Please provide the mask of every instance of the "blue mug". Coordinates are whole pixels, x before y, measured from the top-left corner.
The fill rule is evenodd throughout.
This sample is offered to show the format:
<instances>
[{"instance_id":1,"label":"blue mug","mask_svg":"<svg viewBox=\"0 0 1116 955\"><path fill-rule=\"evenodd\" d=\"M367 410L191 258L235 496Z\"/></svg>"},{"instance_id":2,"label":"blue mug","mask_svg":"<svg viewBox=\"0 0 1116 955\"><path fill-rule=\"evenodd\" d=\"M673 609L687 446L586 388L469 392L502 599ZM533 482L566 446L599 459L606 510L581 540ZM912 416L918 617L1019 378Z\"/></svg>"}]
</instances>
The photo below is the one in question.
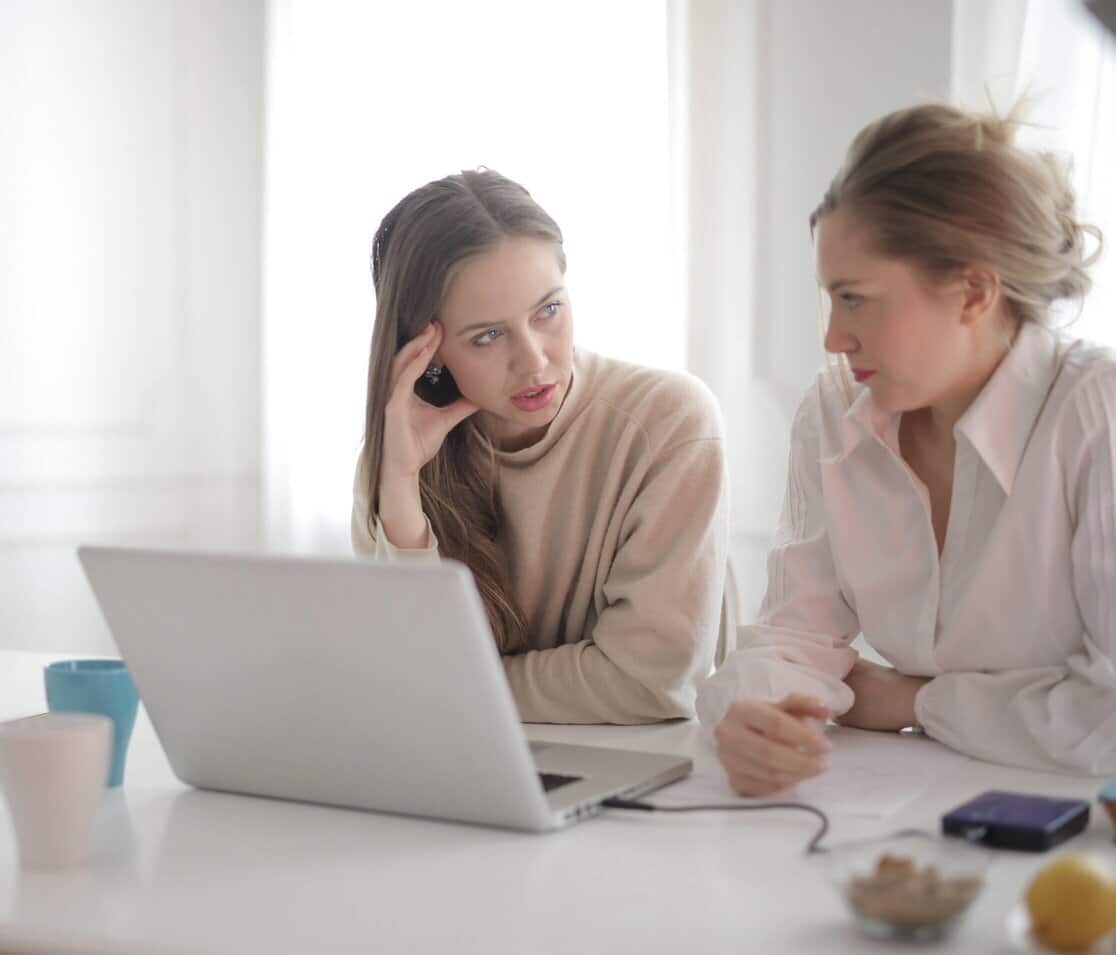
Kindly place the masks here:
<instances>
[{"instance_id":1,"label":"blue mug","mask_svg":"<svg viewBox=\"0 0 1116 955\"><path fill-rule=\"evenodd\" d=\"M102 714L111 717L114 725L112 754L107 782L108 787L119 787L123 781L127 751L135 720L139 699L138 693L123 661L108 659L57 661L45 667L44 676L48 708L52 711Z\"/></svg>"}]
</instances>

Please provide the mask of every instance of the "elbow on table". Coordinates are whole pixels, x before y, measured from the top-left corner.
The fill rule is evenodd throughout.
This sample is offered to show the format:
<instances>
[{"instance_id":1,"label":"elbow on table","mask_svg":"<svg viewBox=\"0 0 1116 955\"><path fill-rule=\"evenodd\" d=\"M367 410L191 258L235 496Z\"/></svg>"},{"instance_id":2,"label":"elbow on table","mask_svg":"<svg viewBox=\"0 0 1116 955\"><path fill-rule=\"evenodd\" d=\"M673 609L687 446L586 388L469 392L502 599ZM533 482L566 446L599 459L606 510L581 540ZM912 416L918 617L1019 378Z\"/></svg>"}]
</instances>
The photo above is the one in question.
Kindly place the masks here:
<instances>
[{"instance_id":1,"label":"elbow on table","mask_svg":"<svg viewBox=\"0 0 1116 955\"><path fill-rule=\"evenodd\" d=\"M693 719L696 715L696 690L692 687L687 687L662 694L659 700L659 719Z\"/></svg>"},{"instance_id":2,"label":"elbow on table","mask_svg":"<svg viewBox=\"0 0 1116 955\"><path fill-rule=\"evenodd\" d=\"M1038 733L1028 726L1025 735L1015 737L1014 744L1006 744L1002 733L984 737L968 733L962 735L931 723L923 726L928 735L973 758L1027 770L1103 778L1116 776L1116 748L1112 740L1101 740L1099 730L1075 742L1060 738L1053 738L1047 733Z\"/></svg>"},{"instance_id":3,"label":"elbow on table","mask_svg":"<svg viewBox=\"0 0 1116 955\"><path fill-rule=\"evenodd\" d=\"M1098 777L1107 777L1116 776L1116 740L1109 739L1105 740L1098 739L1099 732L1089 736L1076 746L1064 747L1054 742L1047 743L1043 748L1047 757L1055 763L1065 773Z\"/></svg>"},{"instance_id":4,"label":"elbow on table","mask_svg":"<svg viewBox=\"0 0 1116 955\"><path fill-rule=\"evenodd\" d=\"M653 688L645 686L639 700L633 701L623 719L616 721L634 725L678 719L691 719L696 715L695 704L696 692L692 686L684 686Z\"/></svg>"},{"instance_id":5,"label":"elbow on table","mask_svg":"<svg viewBox=\"0 0 1116 955\"><path fill-rule=\"evenodd\" d=\"M1105 691L1110 700L1099 699L1092 693L1086 694L1066 681L1057 686L1041 707L1030 707L1023 705L1025 698L1022 694L1011 707L1045 760L1064 773L1101 777L1116 776L1116 693Z\"/></svg>"}]
</instances>

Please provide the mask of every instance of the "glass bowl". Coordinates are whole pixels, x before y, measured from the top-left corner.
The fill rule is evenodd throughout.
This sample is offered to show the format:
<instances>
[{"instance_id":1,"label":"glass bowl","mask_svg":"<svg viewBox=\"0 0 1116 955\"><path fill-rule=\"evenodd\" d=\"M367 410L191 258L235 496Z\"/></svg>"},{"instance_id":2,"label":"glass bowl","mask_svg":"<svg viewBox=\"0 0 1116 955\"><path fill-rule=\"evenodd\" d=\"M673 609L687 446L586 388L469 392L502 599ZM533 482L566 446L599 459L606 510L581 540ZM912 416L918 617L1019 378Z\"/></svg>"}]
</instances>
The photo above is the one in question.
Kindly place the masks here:
<instances>
[{"instance_id":1,"label":"glass bowl","mask_svg":"<svg viewBox=\"0 0 1116 955\"><path fill-rule=\"evenodd\" d=\"M891 940L933 941L942 938L953 930L983 889L988 860L987 852L961 840L937 837L927 833L911 832L883 838L858 841L835 846L826 853L823 863L831 880L849 907L860 929L868 936Z\"/></svg>"}]
</instances>

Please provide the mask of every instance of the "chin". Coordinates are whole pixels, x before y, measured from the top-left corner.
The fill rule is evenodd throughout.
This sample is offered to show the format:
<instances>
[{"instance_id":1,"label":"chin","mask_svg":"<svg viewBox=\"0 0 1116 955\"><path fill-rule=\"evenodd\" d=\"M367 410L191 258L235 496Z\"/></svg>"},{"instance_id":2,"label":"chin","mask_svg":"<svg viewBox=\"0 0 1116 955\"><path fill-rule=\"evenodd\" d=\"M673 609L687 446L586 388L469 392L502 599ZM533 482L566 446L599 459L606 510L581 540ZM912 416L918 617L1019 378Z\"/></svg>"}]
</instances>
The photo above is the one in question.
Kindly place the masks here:
<instances>
[{"instance_id":1,"label":"chin","mask_svg":"<svg viewBox=\"0 0 1116 955\"><path fill-rule=\"evenodd\" d=\"M889 414L899 413L906 409L898 404L874 392L872 394L874 403L880 410Z\"/></svg>"},{"instance_id":2,"label":"chin","mask_svg":"<svg viewBox=\"0 0 1116 955\"><path fill-rule=\"evenodd\" d=\"M557 415L558 407L548 407L535 412L524 412L514 408L516 414L506 419L511 424L522 427L535 428L548 426Z\"/></svg>"},{"instance_id":3,"label":"chin","mask_svg":"<svg viewBox=\"0 0 1116 955\"><path fill-rule=\"evenodd\" d=\"M876 400L877 408L889 415L906 414L917 411L928 406L924 403L898 400L889 402Z\"/></svg>"},{"instance_id":4,"label":"chin","mask_svg":"<svg viewBox=\"0 0 1116 955\"><path fill-rule=\"evenodd\" d=\"M888 414L892 414L901 413L910 409L908 404L893 394L889 394L886 388L878 390L869 386L873 401L880 410Z\"/></svg>"}]
</instances>

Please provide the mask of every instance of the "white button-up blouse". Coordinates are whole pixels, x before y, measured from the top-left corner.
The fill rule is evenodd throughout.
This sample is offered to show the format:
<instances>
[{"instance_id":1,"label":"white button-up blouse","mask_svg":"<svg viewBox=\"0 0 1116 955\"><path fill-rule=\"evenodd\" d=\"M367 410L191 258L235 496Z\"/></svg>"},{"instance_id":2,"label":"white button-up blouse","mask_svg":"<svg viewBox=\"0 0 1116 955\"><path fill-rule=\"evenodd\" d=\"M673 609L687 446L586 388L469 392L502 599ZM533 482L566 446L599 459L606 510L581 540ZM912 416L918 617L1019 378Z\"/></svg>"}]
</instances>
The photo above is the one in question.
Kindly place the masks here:
<instances>
[{"instance_id":1,"label":"white button-up blouse","mask_svg":"<svg viewBox=\"0 0 1116 955\"><path fill-rule=\"evenodd\" d=\"M1116 355L1105 349L1060 337L1037 324L1026 324L985 387L955 426L956 456L947 534L939 559L926 488L901 458L898 437L900 415L881 412L865 386L853 391L852 405L834 377L824 371L800 407L793 428L789 478L779 534L768 560L769 582L757 623L738 630L738 648L700 691L697 707L702 722L712 728L736 698L780 699L793 691L818 696L840 714L852 706L853 693L843 681L858 656L849 646L858 633L902 673L933 677L916 695L916 717L930 735L971 756L1011 765L1101 775L1116 774Z\"/></svg>"}]
</instances>

